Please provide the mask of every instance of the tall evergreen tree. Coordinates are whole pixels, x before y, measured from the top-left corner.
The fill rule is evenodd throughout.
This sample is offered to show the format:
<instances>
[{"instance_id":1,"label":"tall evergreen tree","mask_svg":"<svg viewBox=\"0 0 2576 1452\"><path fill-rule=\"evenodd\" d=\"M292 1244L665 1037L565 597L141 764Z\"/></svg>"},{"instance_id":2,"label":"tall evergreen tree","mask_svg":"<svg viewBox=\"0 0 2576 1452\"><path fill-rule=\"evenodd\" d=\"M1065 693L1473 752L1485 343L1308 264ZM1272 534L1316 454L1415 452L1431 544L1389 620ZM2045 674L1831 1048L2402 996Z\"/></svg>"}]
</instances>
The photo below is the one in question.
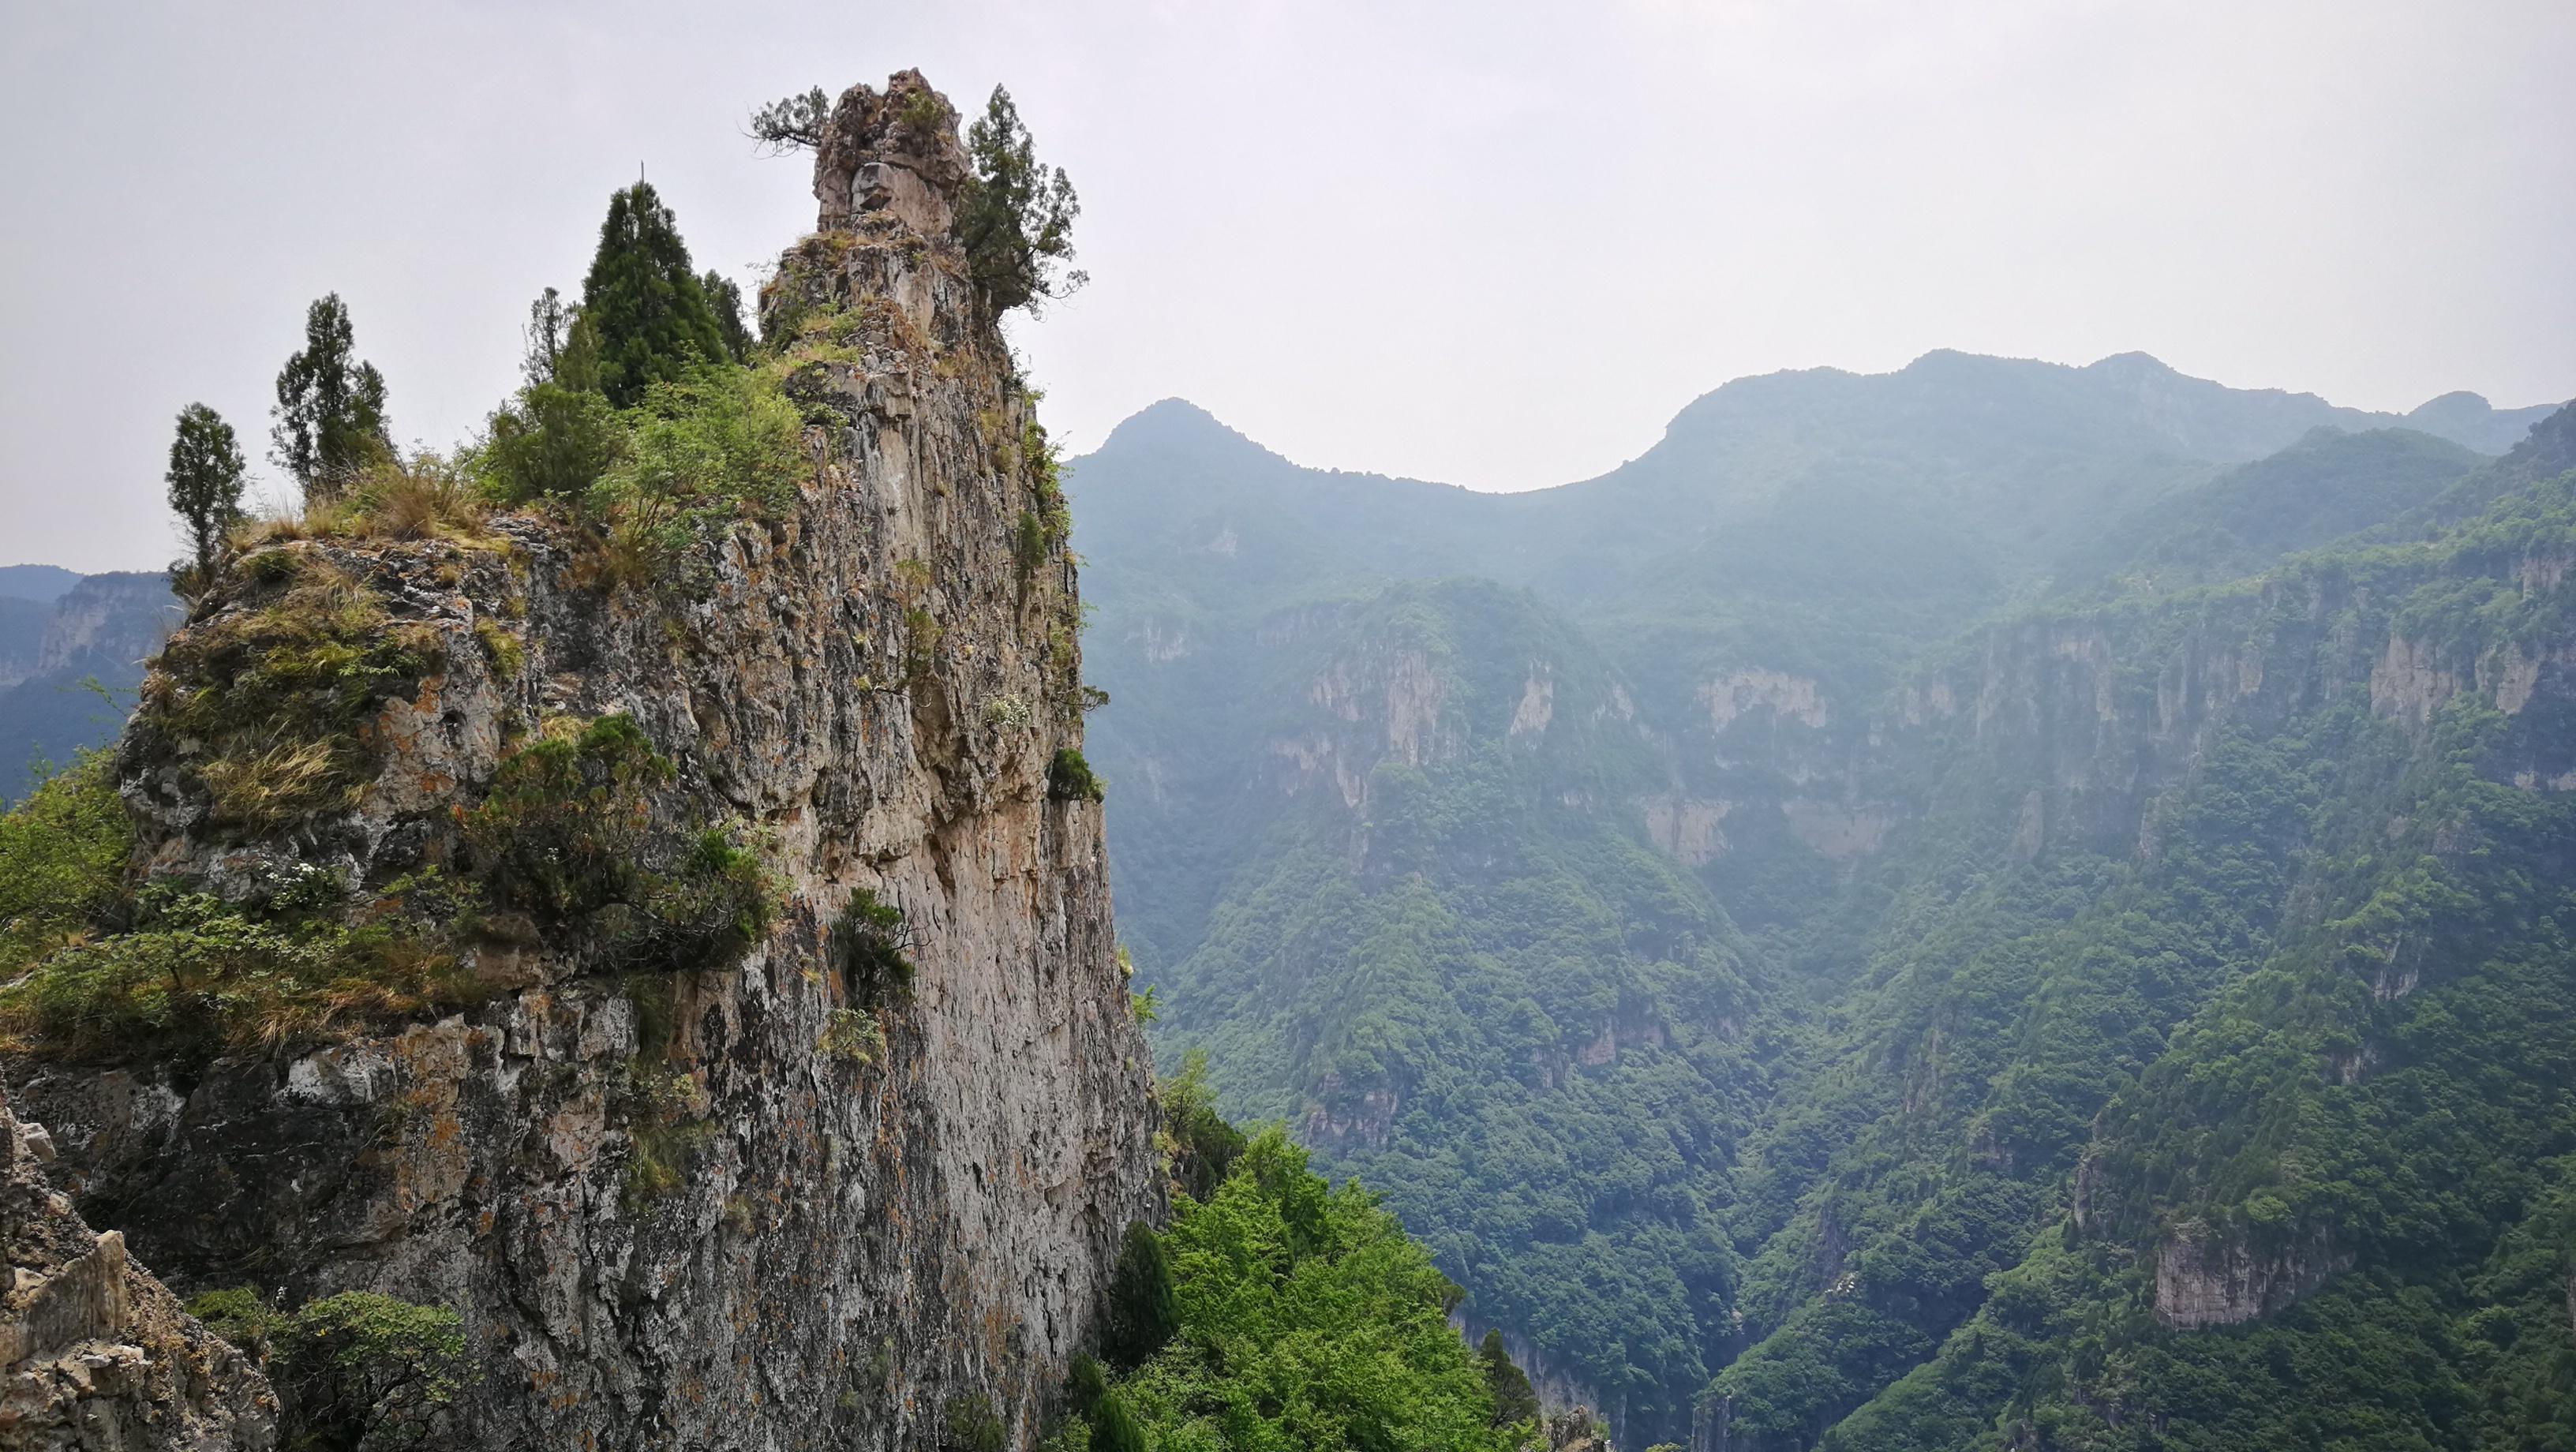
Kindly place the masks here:
<instances>
[{"instance_id":1,"label":"tall evergreen tree","mask_svg":"<svg viewBox=\"0 0 2576 1452\"><path fill-rule=\"evenodd\" d=\"M226 530L240 519L246 467L233 428L206 404L192 403L179 413L166 476L169 502L188 538L192 557L181 586L192 593L209 579Z\"/></svg>"},{"instance_id":2,"label":"tall evergreen tree","mask_svg":"<svg viewBox=\"0 0 2576 1452\"><path fill-rule=\"evenodd\" d=\"M525 348L522 363L523 380L531 386L554 381L574 318L575 310L565 302L556 288L548 286L530 306L529 320L524 330Z\"/></svg>"},{"instance_id":3,"label":"tall evergreen tree","mask_svg":"<svg viewBox=\"0 0 2576 1452\"><path fill-rule=\"evenodd\" d=\"M1158 1235L1140 1219L1128 1226L1109 1292L1103 1348L1104 1358L1117 1367L1132 1369L1147 1360L1169 1340L1178 1324L1178 1311L1171 1267Z\"/></svg>"},{"instance_id":4,"label":"tall evergreen tree","mask_svg":"<svg viewBox=\"0 0 2576 1452\"><path fill-rule=\"evenodd\" d=\"M335 497L363 465L391 451L385 416L386 387L383 377L371 363L353 360L353 331L348 312L336 292L313 302L308 309L306 348L291 355L277 379L272 434L275 460L295 478L309 501Z\"/></svg>"},{"instance_id":5,"label":"tall evergreen tree","mask_svg":"<svg viewBox=\"0 0 2576 1452\"><path fill-rule=\"evenodd\" d=\"M748 363L754 340L745 321L744 299L738 284L715 269L709 269L702 276L701 283L710 303L729 356L737 363Z\"/></svg>"},{"instance_id":6,"label":"tall evergreen tree","mask_svg":"<svg viewBox=\"0 0 2576 1452\"><path fill-rule=\"evenodd\" d=\"M1499 1329L1488 1329L1477 1353L1485 1379L1495 1401L1494 1424L1500 1427L1535 1420L1540 1412L1540 1404L1528 1377L1510 1358Z\"/></svg>"},{"instance_id":7,"label":"tall evergreen tree","mask_svg":"<svg viewBox=\"0 0 2576 1452\"><path fill-rule=\"evenodd\" d=\"M670 211L648 183L639 182L613 194L585 286L580 318L595 330L599 353L599 387L616 407L629 407L640 401L650 383L679 380L697 363L719 361L730 356L722 329Z\"/></svg>"},{"instance_id":8,"label":"tall evergreen tree","mask_svg":"<svg viewBox=\"0 0 2576 1452\"><path fill-rule=\"evenodd\" d=\"M984 115L972 125L966 141L975 172L958 209L954 228L968 258L969 269L995 314L1071 293L1088 279L1081 271L1058 274L1057 267L1073 256L1070 234L1080 206L1064 170L1044 167L1035 157L1032 139L1005 88L995 87Z\"/></svg>"}]
</instances>

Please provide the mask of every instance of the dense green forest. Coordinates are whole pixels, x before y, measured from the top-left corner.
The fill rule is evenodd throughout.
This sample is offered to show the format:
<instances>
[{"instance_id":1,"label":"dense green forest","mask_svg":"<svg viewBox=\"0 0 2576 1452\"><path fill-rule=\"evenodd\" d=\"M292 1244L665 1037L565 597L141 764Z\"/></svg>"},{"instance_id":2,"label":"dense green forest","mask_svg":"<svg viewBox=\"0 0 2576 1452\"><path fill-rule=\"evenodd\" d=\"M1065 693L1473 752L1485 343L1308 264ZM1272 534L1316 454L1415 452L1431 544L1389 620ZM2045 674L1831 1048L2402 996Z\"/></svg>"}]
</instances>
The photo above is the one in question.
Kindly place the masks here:
<instances>
[{"instance_id":1,"label":"dense green forest","mask_svg":"<svg viewBox=\"0 0 2576 1452\"><path fill-rule=\"evenodd\" d=\"M1461 1289L1464 1321L1505 1330L1544 1389L1609 1411L1625 1446L1701 1434L1720 1447L2565 1446L2576 1387L2567 1157L2576 1151L2576 973L2562 941L2576 750L2567 569L2576 423L2558 414L2500 461L2505 429L2445 437L2289 395L2231 393L2131 357L2073 370L1937 354L1898 376L1790 375L1735 384L1684 412L1655 452L1600 481L1514 498L1293 468L1181 404L1148 411L1070 472L1097 620L1091 658L1114 703L1095 718L1125 930L1161 1008L1160 1050L1209 1049L1228 1112L1287 1124L1329 1172L1381 1192Z\"/></svg>"}]
</instances>

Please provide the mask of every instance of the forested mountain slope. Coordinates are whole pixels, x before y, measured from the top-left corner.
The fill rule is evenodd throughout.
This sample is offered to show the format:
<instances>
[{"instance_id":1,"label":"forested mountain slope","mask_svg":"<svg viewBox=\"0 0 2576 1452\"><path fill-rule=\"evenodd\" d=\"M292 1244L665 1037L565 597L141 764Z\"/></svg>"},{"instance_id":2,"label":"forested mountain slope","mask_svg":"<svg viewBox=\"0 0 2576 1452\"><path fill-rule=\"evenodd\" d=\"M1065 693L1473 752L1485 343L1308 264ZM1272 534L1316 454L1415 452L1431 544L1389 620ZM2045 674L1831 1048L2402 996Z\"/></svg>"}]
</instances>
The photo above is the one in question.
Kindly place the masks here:
<instances>
[{"instance_id":1,"label":"forested mountain slope","mask_svg":"<svg viewBox=\"0 0 2576 1452\"><path fill-rule=\"evenodd\" d=\"M1157 405L1073 470L1079 541L1100 608L1088 655L1114 703L1094 717L1127 935L1161 1000L1160 1050L1208 1046L1229 1109L1286 1119L1331 1170L1377 1185L1543 1383L1610 1410L1626 1445L1695 1436L1703 1447L2044 1445L2077 1418L2215 1426L2256 1404L2137 1368L2176 1365L2331 1307L2440 1283L2436 1323L2531 1316L2544 1159L2567 1153L2550 1021L2556 792L2575 786L2551 484L2561 414L2500 462L2423 427L2494 448L2494 418L2439 399L2400 428L2299 395L2236 393L2128 356L2078 370L1938 353L1884 378L1804 373L1732 384L1691 407L1650 455L1593 483L1511 498L1289 466L1183 404ZM2417 1230L2357 1229L2348 1189L2386 1171L2277 1152L2338 1114L2393 1120L2460 1066L2411 1070L2416 1015L2458 1015L2453 972L2537 1014L2526 1042L2486 1057L2488 1082L2542 1094L2470 1134L2487 1187L2428 1250ZM2353 944L2438 898L2490 933L2401 991L2354 977ZM2535 1344L2448 1374L2483 1395L2563 1372ZM2007 1356L1986 1278L2056 1296ZM2391 1392L2437 1445L2517 1445L2504 1433ZM2462 1289L2511 1261L2521 1300ZM2278 1311L2248 1333L2176 1328ZM2187 1102L2206 1133L2185 1143L2168 1110ZM2321 1338L2296 1353L2362 1375ZM2388 544L2297 554L2356 532Z\"/></svg>"},{"instance_id":2,"label":"forested mountain slope","mask_svg":"<svg viewBox=\"0 0 2576 1452\"><path fill-rule=\"evenodd\" d=\"M0 805L17 798L30 785L29 766L66 764L76 751L112 740L131 705L147 661L184 612L163 574L138 572L80 576L44 567L11 567L0 571Z\"/></svg>"}]
</instances>

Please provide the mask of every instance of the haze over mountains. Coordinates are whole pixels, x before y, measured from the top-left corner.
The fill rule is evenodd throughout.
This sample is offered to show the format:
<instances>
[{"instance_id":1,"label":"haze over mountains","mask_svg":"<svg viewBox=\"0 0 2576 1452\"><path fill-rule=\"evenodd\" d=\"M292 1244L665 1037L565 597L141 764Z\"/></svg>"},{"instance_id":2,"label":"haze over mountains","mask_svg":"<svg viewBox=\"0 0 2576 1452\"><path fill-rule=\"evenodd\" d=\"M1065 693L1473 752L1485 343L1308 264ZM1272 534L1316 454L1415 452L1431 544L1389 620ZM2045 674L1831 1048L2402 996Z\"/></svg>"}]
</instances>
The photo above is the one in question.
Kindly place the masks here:
<instances>
[{"instance_id":1,"label":"haze over mountains","mask_svg":"<svg viewBox=\"0 0 2576 1452\"><path fill-rule=\"evenodd\" d=\"M2576 645L2565 582L2576 420L2447 394L2400 418L2186 378L2139 354L2076 368L1935 352L1896 374L1792 373L1735 381L1687 407L1650 451L1600 479L1516 496L1296 467L1177 400L1139 413L1069 472L1095 620L1089 646L1123 933L1162 998L1161 1054L1205 1046L1229 1112L1286 1119L1333 1168L1379 1188L1546 1388L1611 1410L1625 1445L1683 1439L1700 1448L2055 1446L2254 1446L2400 1427L2436 1446L2532 1446L2576 1387L2575 1268L2538 1249L2576 1207L2576 1033L2560 929L2576 763Z\"/></svg>"}]
</instances>

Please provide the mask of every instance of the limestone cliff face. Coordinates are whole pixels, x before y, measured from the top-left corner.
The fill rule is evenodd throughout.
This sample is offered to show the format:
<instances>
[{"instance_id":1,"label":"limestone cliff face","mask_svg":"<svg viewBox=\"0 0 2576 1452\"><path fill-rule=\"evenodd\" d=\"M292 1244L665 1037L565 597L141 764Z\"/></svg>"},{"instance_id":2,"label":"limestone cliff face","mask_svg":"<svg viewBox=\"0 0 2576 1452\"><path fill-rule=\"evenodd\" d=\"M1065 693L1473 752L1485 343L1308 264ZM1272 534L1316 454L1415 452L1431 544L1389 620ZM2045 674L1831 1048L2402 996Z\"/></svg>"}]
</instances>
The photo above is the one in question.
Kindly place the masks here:
<instances>
[{"instance_id":1,"label":"limestone cliff face","mask_svg":"<svg viewBox=\"0 0 2576 1452\"><path fill-rule=\"evenodd\" d=\"M1161 1210L1150 1065L1115 957L1099 804L1048 788L1050 758L1081 741L1077 582L1061 543L1029 548L1043 465L1027 448L1030 401L939 217L960 171L929 164L874 183L941 206L851 207L824 183L855 146L883 164L959 156L952 111L909 72L883 95L854 87L817 174L828 229L790 251L764 303L775 318L829 311L835 347L789 377L812 467L790 507L716 532L661 589L603 585L570 526L508 515L494 544L305 541L278 547L356 583L432 666L358 730L372 772L343 809L268 835L222 825L192 741L143 719L125 742L121 773L149 871L227 890L299 869L369 886L453 857L460 816L547 721L628 714L675 769L652 803L656 820L733 822L781 885L784 907L739 961L677 972L632 970L503 918L461 952L483 998L463 1011L307 1051L20 1070L23 1103L64 1146L59 1182L186 1289L249 1284L290 1299L364 1289L461 1310L477 1378L451 1410L457 1445L525 1449L921 1447L984 1415L1025 1446L1094 1318L1122 1229ZM909 995L869 1004L836 954L832 920L861 889L904 912L917 971ZM168 658L263 598L256 559L209 594ZM863 1017L884 1046L835 1052L833 1032Z\"/></svg>"},{"instance_id":2,"label":"limestone cliff face","mask_svg":"<svg viewBox=\"0 0 2576 1452\"><path fill-rule=\"evenodd\" d=\"M2241 1237L2193 1226L2169 1231L2158 1247L2154 1302L2156 1317L2165 1325L2185 1330L2239 1324L2283 1310L2355 1263L2351 1253L2337 1253L2322 1234L2302 1243L2258 1252Z\"/></svg>"},{"instance_id":3,"label":"limestone cliff face","mask_svg":"<svg viewBox=\"0 0 2576 1452\"><path fill-rule=\"evenodd\" d=\"M266 1452L276 1444L275 1404L266 1380L244 1356L183 1313L175 1296L128 1255L121 1233L95 1234L45 1178L55 1148L41 1127L20 1121L0 1094L0 1249L5 1249L11 1281L0 1289L0 1446L56 1452Z\"/></svg>"},{"instance_id":4,"label":"limestone cliff face","mask_svg":"<svg viewBox=\"0 0 2576 1452\"><path fill-rule=\"evenodd\" d=\"M129 671L156 652L182 612L165 575L148 572L120 572L85 577L55 603L33 671L40 675L79 670L98 671L111 678L130 679Z\"/></svg>"}]
</instances>

